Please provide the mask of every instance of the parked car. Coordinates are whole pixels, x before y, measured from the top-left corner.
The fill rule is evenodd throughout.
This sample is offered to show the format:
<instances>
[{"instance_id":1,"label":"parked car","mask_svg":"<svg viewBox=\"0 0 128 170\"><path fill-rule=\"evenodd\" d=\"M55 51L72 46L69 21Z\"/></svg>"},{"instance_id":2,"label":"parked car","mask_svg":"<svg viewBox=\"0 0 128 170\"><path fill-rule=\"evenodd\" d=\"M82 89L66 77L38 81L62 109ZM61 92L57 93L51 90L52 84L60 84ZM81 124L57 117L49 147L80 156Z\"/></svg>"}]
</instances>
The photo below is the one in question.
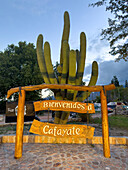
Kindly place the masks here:
<instances>
[{"instance_id":1,"label":"parked car","mask_svg":"<svg viewBox=\"0 0 128 170\"><path fill-rule=\"evenodd\" d=\"M127 110L128 110L128 106L124 105L123 108Z\"/></svg>"},{"instance_id":2,"label":"parked car","mask_svg":"<svg viewBox=\"0 0 128 170\"><path fill-rule=\"evenodd\" d=\"M107 107L108 111L108 113L114 112L113 111L113 109L109 107Z\"/></svg>"},{"instance_id":3,"label":"parked car","mask_svg":"<svg viewBox=\"0 0 128 170\"><path fill-rule=\"evenodd\" d=\"M73 112L70 112L70 117L75 118L76 118L77 114L78 113Z\"/></svg>"}]
</instances>

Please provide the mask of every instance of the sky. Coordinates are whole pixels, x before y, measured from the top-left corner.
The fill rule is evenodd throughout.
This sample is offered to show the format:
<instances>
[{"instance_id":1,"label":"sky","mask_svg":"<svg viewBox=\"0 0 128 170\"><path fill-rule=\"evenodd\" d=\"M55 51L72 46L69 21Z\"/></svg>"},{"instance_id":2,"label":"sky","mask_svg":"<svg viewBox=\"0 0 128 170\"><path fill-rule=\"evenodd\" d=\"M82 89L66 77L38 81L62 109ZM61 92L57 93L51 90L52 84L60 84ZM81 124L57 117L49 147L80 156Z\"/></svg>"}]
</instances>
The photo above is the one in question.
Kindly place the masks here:
<instances>
[{"instance_id":1,"label":"sky","mask_svg":"<svg viewBox=\"0 0 128 170\"><path fill-rule=\"evenodd\" d=\"M12 44L17 45L19 41L24 41L32 43L36 46L36 41L39 34L43 34L44 42L46 41L50 42L52 63L54 64L59 61L60 55L60 50L63 27L64 22L63 17L65 11L68 11L70 16L70 34L69 41L70 49L80 49L80 33L85 32L87 39L87 54L85 66L85 70L83 80L88 85L90 78L92 62L97 60L99 67L99 77L96 85L101 85L110 84L113 77L116 75L120 83L120 84L124 84L126 79L128 81L128 76L127 62L122 61L114 63L115 57L109 54L109 43L105 40L101 40L100 34L102 29L106 28L108 25L108 17L112 16L110 13L106 12L104 6L98 8L88 7L89 3L96 2L93 0L4 0L0 0L0 24L1 22L0 31L0 51L4 51L8 45Z\"/></svg>"}]
</instances>

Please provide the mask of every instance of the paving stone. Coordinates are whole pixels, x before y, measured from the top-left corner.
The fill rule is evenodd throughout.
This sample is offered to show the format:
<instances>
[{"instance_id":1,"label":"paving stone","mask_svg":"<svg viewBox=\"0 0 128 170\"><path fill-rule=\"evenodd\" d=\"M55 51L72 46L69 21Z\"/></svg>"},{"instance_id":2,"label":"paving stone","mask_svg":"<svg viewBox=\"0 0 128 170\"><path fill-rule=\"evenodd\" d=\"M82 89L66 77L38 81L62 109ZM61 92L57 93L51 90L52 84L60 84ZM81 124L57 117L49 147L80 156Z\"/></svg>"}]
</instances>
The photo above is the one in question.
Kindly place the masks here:
<instances>
[{"instance_id":1,"label":"paving stone","mask_svg":"<svg viewBox=\"0 0 128 170\"><path fill-rule=\"evenodd\" d=\"M79 158L75 157L72 157L73 160L77 160Z\"/></svg>"},{"instance_id":2,"label":"paving stone","mask_svg":"<svg viewBox=\"0 0 128 170\"><path fill-rule=\"evenodd\" d=\"M85 159L86 158L82 155L77 156L81 159Z\"/></svg>"},{"instance_id":3,"label":"paving stone","mask_svg":"<svg viewBox=\"0 0 128 170\"><path fill-rule=\"evenodd\" d=\"M81 170L86 170L86 167L81 167Z\"/></svg>"},{"instance_id":4,"label":"paving stone","mask_svg":"<svg viewBox=\"0 0 128 170\"><path fill-rule=\"evenodd\" d=\"M52 160L52 157L49 157L45 160Z\"/></svg>"},{"instance_id":5,"label":"paving stone","mask_svg":"<svg viewBox=\"0 0 128 170\"><path fill-rule=\"evenodd\" d=\"M53 164L53 167L60 167L61 165L62 164L58 162L58 163Z\"/></svg>"},{"instance_id":6,"label":"paving stone","mask_svg":"<svg viewBox=\"0 0 128 170\"><path fill-rule=\"evenodd\" d=\"M60 167L59 170L63 170L63 167Z\"/></svg>"},{"instance_id":7,"label":"paving stone","mask_svg":"<svg viewBox=\"0 0 128 170\"><path fill-rule=\"evenodd\" d=\"M72 155L69 153L67 153L67 157L70 157Z\"/></svg>"},{"instance_id":8,"label":"paving stone","mask_svg":"<svg viewBox=\"0 0 128 170\"><path fill-rule=\"evenodd\" d=\"M9 168L5 167L0 167L1 170L9 170Z\"/></svg>"},{"instance_id":9,"label":"paving stone","mask_svg":"<svg viewBox=\"0 0 128 170\"><path fill-rule=\"evenodd\" d=\"M65 157L65 155L63 154L61 154L61 157Z\"/></svg>"}]
</instances>

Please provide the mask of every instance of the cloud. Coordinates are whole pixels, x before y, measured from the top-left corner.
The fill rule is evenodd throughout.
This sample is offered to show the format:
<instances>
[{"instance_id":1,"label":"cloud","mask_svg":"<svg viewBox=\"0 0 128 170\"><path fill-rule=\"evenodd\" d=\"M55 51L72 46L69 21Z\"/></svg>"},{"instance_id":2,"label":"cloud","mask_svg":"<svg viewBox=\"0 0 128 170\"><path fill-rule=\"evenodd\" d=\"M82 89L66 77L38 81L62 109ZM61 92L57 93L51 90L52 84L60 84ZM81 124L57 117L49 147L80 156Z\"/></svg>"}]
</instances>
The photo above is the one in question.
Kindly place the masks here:
<instances>
[{"instance_id":1,"label":"cloud","mask_svg":"<svg viewBox=\"0 0 128 170\"><path fill-rule=\"evenodd\" d=\"M128 71L127 66L128 68L128 63L124 61L116 62L114 61L116 57L113 56L109 54L109 50L110 50L108 42L105 40L100 40L100 35L97 35L96 37L90 38L88 43L89 45L87 51L87 57L85 65L84 77L83 79L86 83L87 86L91 76L91 71L92 63L94 60L97 61L99 68L99 74L98 78L97 85L105 85L110 84L113 77L114 76L116 76L118 78L120 85L124 85L125 84L125 80L128 80Z\"/></svg>"},{"instance_id":2,"label":"cloud","mask_svg":"<svg viewBox=\"0 0 128 170\"><path fill-rule=\"evenodd\" d=\"M108 83L106 82L110 83L114 75L118 78L120 85L124 85L125 84L125 80L128 80L128 63L122 60L123 61L118 62L110 61L104 62L99 65L100 74L99 78L99 82L98 80L99 84L101 84L103 80L104 84Z\"/></svg>"},{"instance_id":3,"label":"cloud","mask_svg":"<svg viewBox=\"0 0 128 170\"><path fill-rule=\"evenodd\" d=\"M86 54L86 66L90 65L94 60L98 62L99 63L105 61L113 60L116 58L114 57L113 56L109 54L110 49L109 44L106 40L101 40L101 39L100 35L93 35L95 36L88 37L87 40L87 45L86 49L87 47ZM76 38L72 37L75 39L70 39L70 47L74 49L79 49L80 51L80 41L79 39L75 37Z\"/></svg>"},{"instance_id":4,"label":"cloud","mask_svg":"<svg viewBox=\"0 0 128 170\"><path fill-rule=\"evenodd\" d=\"M87 86L89 82L91 75L92 74L87 74L83 76L83 80L86 84L85 85Z\"/></svg>"},{"instance_id":5,"label":"cloud","mask_svg":"<svg viewBox=\"0 0 128 170\"><path fill-rule=\"evenodd\" d=\"M37 15L39 16L45 13L51 9L51 7L52 6L48 5L48 3L51 4L49 3L53 1L49 0L42 0L44 1L40 0L36 1L38 0L21 0L23 1L19 0L15 0L12 5L13 5L13 9L14 7L15 9L23 11L29 13L33 15Z\"/></svg>"},{"instance_id":6,"label":"cloud","mask_svg":"<svg viewBox=\"0 0 128 170\"><path fill-rule=\"evenodd\" d=\"M109 44L107 41L108 40L101 40L101 39L100 35L96 35L96 36L89 37L87 50L87 59L86 61L88 65L92 63L94 60L98 62L99 63L106 61L114 60L115 58L115 57L109 54L110 49Z\"/></svg>"},{"instance_id":7,"label":"cloud","mask_svg":"<svg viewBox=\"0 0 128 170\"><path fill-rule=\"evenodd\" d=\"M113 77L114 76L116 76L118 78L120 85L124 85L125 84L125 80L128 80L128 63L124 61L123 60L119 62L115 62L112 60L108 61L104 61L100 63L99 64L99 74L98 78L97 85L105 85L110 84ZM90 65L85 68L84 77L84 81L88 81L87 82L90 80L91 74L90 76L91 70L91 65Z\"/></svg>"}]
</instances>

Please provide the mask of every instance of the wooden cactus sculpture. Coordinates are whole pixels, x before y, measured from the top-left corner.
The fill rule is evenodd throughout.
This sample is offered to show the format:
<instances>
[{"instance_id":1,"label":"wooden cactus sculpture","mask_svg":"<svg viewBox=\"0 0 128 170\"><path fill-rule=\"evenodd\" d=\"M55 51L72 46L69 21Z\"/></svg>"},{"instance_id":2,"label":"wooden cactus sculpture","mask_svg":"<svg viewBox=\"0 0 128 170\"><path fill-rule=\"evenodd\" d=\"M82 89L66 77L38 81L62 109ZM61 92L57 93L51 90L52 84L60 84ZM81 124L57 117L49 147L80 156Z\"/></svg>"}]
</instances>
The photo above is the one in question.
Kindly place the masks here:
<instances>
[{"instance_id":1,"label":"wooden cactus sculpture","mask_svg":"<svg viewBox=\"0 0 128 170\"><path fill-rule=\"evenodd\" d=\"M70 47L68 43L69 37L70 28L70 24L69 15L67 11L64 14L64 25L62 39L61 44L60 59L60 63L57 69L58 71L58 77L55 76L52 63L51 58L50 46L48 42L45 42L43 48L43 36L40 34L38 37L36 50L37 48L37 58L40 70L45 83L48 84L65 84L78 85L82 85L82 82L85 64L86 54L86 37L84 32L83 31L80 35L80 51L78 50L70 50ZM70 90L61 90L59 91L54 91L56 99L59 100L65 100L82 101L87 98L90 94L89 92L82 92L80 93L76 91ZM57 111L55 115L54 123L61 124L66 124L70 113L69 112L65 112ZM93 86L96 84L98 76L98 65L96 61L94 61L92 65L92 72L90 81L88 85L89 86Z\"/></svg>"}]
</instances>

